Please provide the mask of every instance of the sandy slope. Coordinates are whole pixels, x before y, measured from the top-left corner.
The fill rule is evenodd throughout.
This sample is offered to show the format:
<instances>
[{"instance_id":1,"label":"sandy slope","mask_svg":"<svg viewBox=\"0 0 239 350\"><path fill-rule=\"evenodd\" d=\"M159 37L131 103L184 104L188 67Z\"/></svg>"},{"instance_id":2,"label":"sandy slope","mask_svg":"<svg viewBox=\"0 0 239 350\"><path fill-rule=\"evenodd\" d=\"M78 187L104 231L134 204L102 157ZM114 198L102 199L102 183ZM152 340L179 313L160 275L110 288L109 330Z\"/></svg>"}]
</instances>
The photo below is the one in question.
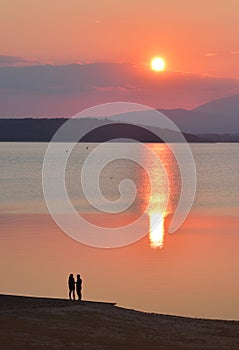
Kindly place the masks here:
<instances>
[{"instance_id":1,"label":"sandy slope","mask_svg":"<svg viewBox=\"0 0 239 350\"><path fill-rule=\"evenodd\" d=\"M110 349L203 349L215 349L219 350L228 349L239 349L239 321L223 321L186 318L156 314L150 314L119 308L111 304L89 302L85 301L81 303L67 300L10 296L0 295L0 349L83 349L87 350Z\"/></svg>"}]
</instances>

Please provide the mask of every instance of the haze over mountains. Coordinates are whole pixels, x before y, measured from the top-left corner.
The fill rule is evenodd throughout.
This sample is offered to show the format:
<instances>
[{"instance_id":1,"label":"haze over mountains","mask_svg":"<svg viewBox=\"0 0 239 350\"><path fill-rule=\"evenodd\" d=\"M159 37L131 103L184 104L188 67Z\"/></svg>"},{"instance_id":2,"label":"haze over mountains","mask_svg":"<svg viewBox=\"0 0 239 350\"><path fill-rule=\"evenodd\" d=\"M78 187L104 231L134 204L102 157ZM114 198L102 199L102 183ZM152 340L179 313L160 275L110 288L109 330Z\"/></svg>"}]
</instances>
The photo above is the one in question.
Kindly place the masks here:
<instances>
[{"instance_id":1,"label":"haze over mountains","mask_svg":"<svg viewBox=\"0 0 239 350\"><path fill-rule=\"evenodd\" d=\"M165 114L171 118L179 127L182 130L186 132L199 133L239 133L239 94L236 95L215 100L202 105L190 111L180 110L169 111L165 111Z\"/></svg>"},{"instance_id":2,"label":"haze over mountains","mask_svg":"<svg viewBox=\"0 0 239 350\"><path fill-rule=\"evenodd\" d=\"M178 127L182 132L197 134L224 134L239 133L239 94L237 95L215 100L202 105L192 110L180 109L160 109L158 110L171 119ZM144 113L134 112L137 116L137 120L140 120L141 125L150 125L154 126L153 112L151 120L150 115L146 121L144 117ZM129 116L127 114L119 116L114 116L113 119L122 121L127 120Z\"/></svg>"}]
</instances>

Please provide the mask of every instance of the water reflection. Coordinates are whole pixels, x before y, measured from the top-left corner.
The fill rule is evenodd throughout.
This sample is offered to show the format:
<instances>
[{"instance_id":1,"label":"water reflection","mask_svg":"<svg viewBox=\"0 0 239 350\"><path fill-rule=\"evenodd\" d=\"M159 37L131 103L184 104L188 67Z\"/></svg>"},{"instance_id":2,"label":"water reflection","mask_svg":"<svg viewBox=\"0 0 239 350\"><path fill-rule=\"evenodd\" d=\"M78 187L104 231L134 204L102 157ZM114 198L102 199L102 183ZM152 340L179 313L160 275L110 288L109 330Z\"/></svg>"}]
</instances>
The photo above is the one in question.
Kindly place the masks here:
<instances>
[{"instance_id":1,"label":"water reflection","mask_svg":"<svg viewBox=\"0 0 239 350\"><path fill-rule=\"evenodd\" d=\"M164 244L164 236L165 232L164 223L165 219L162 213L154 212L150 214L149 215L149 232L150 246L155 249L160 248L162 248Z\"/></svg>"},{"instance_id":2,"label":"water reflection","mask_svg":"<svg viewBox=\"0 0 239 350\"><path fill-rule=\"evenodd\" d=\"M66 185L69 196L76 209L85 220L99 227L114 228L121 227L132 224L144 214L146 214L144 228L149 237L151 247L155 249L163 247L167 231L169 221L167 220L174 211L179 198L181 182L179 169L176 161L169 147L165 144L146 144L157 155L160 160L162 167L155 166L147 150L143 151L134 146L133 151L130 143L128 146L129 154L133 152L139 152L142 162L136 163L126 158L117 159L107 164L101 171L99 182L99 186L103 196L110 201L115 201L119 199L120 195L119 189L120 183L126 179L130 179L135 184L137 191L135 200L127 210L116 214L101 212L92 206L86 199L82 190L82 185L79 181L84 160L87 155L85 145L78 145L69 160L66 172ZM118 143L112 143L108 149L106 149L107 155L114 154L122 145ZM150 175L146 172L141 164L145 164L150 171ZM134 226L131 230L136 230L139 228ZM95 201L100 200L96 194ZM92 164L92 172L94 172L94 164ZM152 187L156 188L156 191L152 191Z\"/></svg>"},{"instance_id":3,"label":"water reflection","mask_svg":"<svg viewBox=\"0 0 239 350\"><path fill-rule=\"evenodd\" d=\"M155 169L153 173L153 179L150 179L158 186L160 194L149 196L145 191L144 196L145 200L151 201L150 209L148 213L149 223L149 236L150 244L151 248L156 249L161 249L164 245L165 241L166 227L166 218L170 216L175 210L179 195L180 191L180 175L178 167L175 159L171 151L167 145L163 144L151 144L150 147L158 156L165 170L164 174L161 169ZM167 206L165 208L167 193L169 189L169 198ZM165 186L165 176L167 176L167 181L168 189Z\"/></svg>"}]
</instances>

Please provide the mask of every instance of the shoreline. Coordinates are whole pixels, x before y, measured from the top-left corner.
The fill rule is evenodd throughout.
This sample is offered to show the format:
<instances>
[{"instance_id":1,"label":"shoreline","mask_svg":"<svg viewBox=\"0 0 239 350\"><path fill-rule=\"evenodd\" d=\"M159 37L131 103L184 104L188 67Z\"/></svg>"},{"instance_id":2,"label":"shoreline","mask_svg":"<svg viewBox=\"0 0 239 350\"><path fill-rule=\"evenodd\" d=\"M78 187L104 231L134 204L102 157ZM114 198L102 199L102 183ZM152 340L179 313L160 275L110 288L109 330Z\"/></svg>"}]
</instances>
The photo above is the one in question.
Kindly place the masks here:
<instances>
[{"instance_id":1,"label":"shoreline","mask_svg":"<svg viewBox=\"0 0 239 350\"><path fill-rule=\"evenodd\" d=\"M119 307L113 302L86 301L78 302L65 299L49 298L0 294L1 316L0 344L2 349L64 349L70 347L74 349L181 349L214 349L227 350L239 349L239 321L213 320L149 313Z\"/></svg>"},{"instance_id":2,"label":"shoreline","mask_svg":"<svg viewBox=\"0 0 239 350\"><path fill-rule=\"evenodd\" d=\"M14 294L0 294L0 305L2 309L2 305L3 299L8 299L11 303L11 299L18 299L19 301L34 302L39 302L39 307L42 307L42 303L50 304L59 303L59 305L63 305L62 303L71 303L71 306L78 305L86 305L90 306L97 305L102 305L114 306L119 309L136 312L147 315L158 315L173 318L183 319L190 320L217 321L222 322L238 322L239 325L239 320L235 319L229 319L211 318L199 317L187 316L172 314L162 314L158 312L148 311L144 311L132 308L125 307L120 305L116 302L111 301L89 300L84 300L79 301L76 299L72 300L65 298L52 297L40 296L22 295ZM64 304L65 307L68 304Z\"/></svg>"}]
</instances>

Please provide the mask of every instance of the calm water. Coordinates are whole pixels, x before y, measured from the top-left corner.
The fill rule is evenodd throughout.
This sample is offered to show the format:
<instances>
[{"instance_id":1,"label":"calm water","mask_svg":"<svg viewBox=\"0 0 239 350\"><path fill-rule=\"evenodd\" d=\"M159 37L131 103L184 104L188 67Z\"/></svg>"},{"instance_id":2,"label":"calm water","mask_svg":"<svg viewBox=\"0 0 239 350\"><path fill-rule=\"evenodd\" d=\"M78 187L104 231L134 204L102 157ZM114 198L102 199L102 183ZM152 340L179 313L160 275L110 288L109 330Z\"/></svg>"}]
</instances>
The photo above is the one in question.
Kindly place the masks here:
<instances>
[{"instance_id":1,"label":"calm water","mask_svg":"<svg viewBox=\"0 0 239 350\"><path fill-rule=\"evenodd\" d=\"M235 319L239 319L239 305L238 301L239 289L239 257L238 253L239 241L239 192L238 187L239 179L238 144L192 144L191 148L195 158L197 173L197 191L192 211L180 229L174 234L167 234L167 228L178 201L181 186L179 171L173 156L165 145L159 144L149 145L152 150L157 153L164 165L166 172L153 167L146 155L142 154L142 159L151 170L151 179L160 192L160 196L151 194L149 178L143 168L129 160L118 160L111 163L102 172L100 178L100 189L108 200L114 201L119 198L119 183L127 177L136 184L137 194L135 202L122 214L100 215L99 211L92 207L84 196L81 184L81 170L85 159L96 146L95 144L78 144L70 157L66 171L66 185L69 196L76 210L91 222L106 227L115 227L133 221L145 211L150 199L155 206L148 213L144 224L149 233L141 240L129 246L115 249L100 249L89 247L74 241L61 231L49 215L44 199L41 184L43 158L47 145L43 143L1 143L0 154L0 202L1 214L0 219L1 287L0 292L4 293L66 297L67 293L66 279L69 273L81 273L84 281L84 299L116 301L120 305L141 310L192 316ZM157 230L151 229L158 213L164 216L164 220ZM169 204L165 207L165 190L168 177L170 193ZM113 153L122 146L114 142L106 152ZM53 166L57 166L62 154L57 154ZM56 202L60 204L61 198L56 198ZM94 173L94 163L91 171Z\"/></svg>"}]
</instances>

